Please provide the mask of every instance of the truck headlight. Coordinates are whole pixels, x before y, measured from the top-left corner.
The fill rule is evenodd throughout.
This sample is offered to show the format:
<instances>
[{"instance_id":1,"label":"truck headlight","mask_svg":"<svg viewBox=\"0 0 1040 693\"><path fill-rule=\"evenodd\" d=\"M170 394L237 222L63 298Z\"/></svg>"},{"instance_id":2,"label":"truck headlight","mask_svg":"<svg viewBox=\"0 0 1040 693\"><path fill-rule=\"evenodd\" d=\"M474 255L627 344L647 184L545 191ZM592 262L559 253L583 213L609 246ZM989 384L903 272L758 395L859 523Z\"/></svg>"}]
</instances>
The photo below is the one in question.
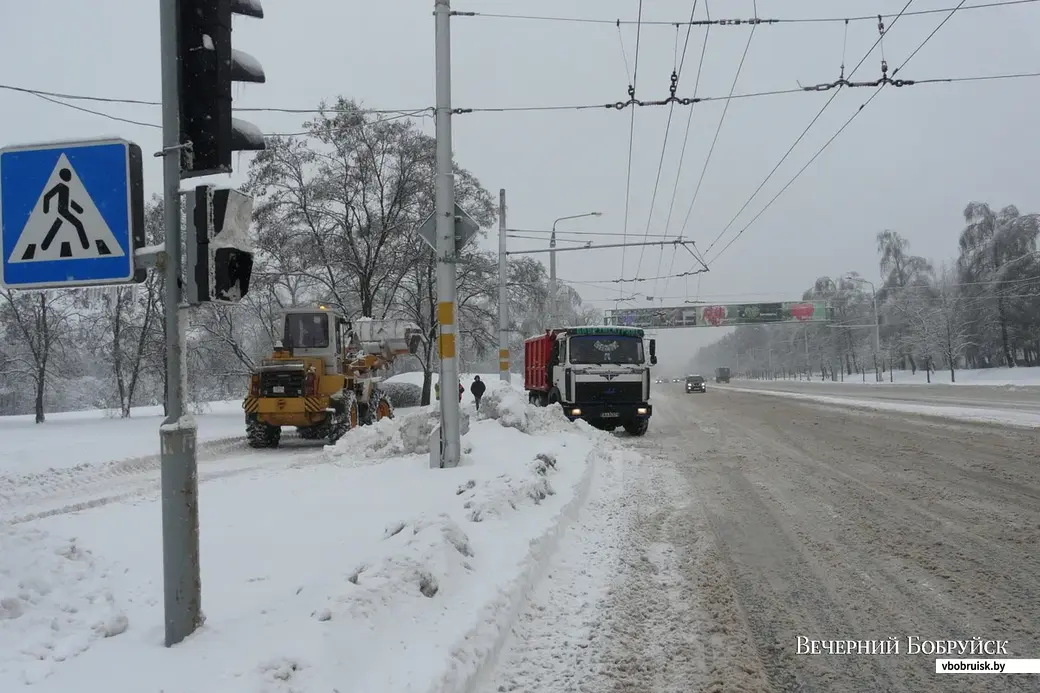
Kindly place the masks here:
<instances>
[{"instance_id":1,"label":"truck headlight","mask_svg":"<svg viewBox=\"0 0 1040 693\"><path fill-rule=\"evenodd\" d=\"M572 416L579 416L582 414L582 410L579 408L573 408L570 412Z\"/></svg>"},{"instance_id":2,"label":"truck headlight","mask_svg":"<svg viewBox=\"0 0 1040 693\"><path fill-rule=\"evenodd\" d=\"M639 407L638 409L637 407L637 414L646 414L647 412L647 408L643 407Z\"/></svg>"}]
</instances>

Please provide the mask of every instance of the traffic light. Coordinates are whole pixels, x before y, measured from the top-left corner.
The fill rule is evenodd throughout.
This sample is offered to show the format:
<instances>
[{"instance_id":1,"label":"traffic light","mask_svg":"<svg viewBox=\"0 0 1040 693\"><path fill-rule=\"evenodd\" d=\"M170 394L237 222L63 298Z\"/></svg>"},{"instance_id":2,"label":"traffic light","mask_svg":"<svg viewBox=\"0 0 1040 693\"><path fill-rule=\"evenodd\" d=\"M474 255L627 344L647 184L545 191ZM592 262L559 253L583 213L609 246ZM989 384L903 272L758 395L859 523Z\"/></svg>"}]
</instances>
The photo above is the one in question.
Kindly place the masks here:
<instances>
[{"instance_id":1,"label":"traffic light","mask_svg":"<svg viewBox=\"0 0 1040 693\"><path fill-rule=\"evenodd\" d=\"M249 235L253 198L234 189L217 189L203 184L187 195L188 226L189 234L186 240L187 278L185 289L186 302L193 305L207 302L233 304L242 300L248 292L253 263L253 249Z\"/></svg>"},{"instance_id":2,"label":"traffic light","mask_svg":"<svg viewBox=\"0 0 1040 693\"><path fill-rule=\"evenodd\" d=\"M233 151L254 151L266 149L262 132L252 123L232 118L232 82L264 83L266 79L263 68L254 57L231 48L232 17L237 14L263 19L263 11L259 0L177 0L177 36L179 71L178 87L179 95L180 143L192 145L181 152L181 175L185 178L231 172Z\"/></svg>"}]
</instances>

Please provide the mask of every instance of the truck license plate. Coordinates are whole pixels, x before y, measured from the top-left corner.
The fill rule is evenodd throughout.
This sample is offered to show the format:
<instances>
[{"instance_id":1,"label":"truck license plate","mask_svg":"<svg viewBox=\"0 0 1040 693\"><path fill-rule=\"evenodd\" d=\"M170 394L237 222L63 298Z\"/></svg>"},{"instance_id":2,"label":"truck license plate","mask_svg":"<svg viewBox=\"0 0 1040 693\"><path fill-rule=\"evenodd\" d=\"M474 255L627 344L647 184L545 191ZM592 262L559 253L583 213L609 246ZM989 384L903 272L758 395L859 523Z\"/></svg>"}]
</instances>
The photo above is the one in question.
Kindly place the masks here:
<instances>
[{"instance_id":1,"label":"truck license plate","mask_svg":"<svg viewBox=\"0 0 1040 693\"><path fill-rule=\"evenodd\" d=\"M272 389L273 393L280 394L284 394L285 390L284 386L273 386Z\"/></svg>"},{"instance_id":2,"label":"truck license plate","mask_svg":"<svg viewBox=\"0 0 1040 693\"><path fill-rule=\"evenodd\" d=\"M601 415L603 419L604 418L615 418L619 417L619 413L617 412L605 412Z\"/></svg>"}]
</instances>

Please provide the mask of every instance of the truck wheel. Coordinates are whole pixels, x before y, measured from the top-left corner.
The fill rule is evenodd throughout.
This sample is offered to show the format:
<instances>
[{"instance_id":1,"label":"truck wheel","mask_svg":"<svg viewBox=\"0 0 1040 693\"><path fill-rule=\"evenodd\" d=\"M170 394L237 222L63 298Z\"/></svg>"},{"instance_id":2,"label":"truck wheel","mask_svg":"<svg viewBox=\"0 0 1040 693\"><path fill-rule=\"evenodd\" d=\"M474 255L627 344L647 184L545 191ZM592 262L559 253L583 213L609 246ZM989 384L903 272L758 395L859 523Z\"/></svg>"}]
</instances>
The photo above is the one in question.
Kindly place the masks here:
<instances>
[{"instance_id":1,"label":"truck wheel","mask_svg":"<svg viewBox=\"0 0 1040 693\"><path fill-rule=\"evenodd\" d=\"M333 445L345 434L359 425L359 408L356 394L352 391L343 391L334 405L336 411L331 413L329 421L328 444Z\"/></svg>"},{"instance_id":2,"label":"truck wheel","mask_svg":"<svg viewBox=\"0 0 1040 693\"><path fill-rule=\"evenodd\" d=\"M648 431L649 419L644 418L631 421L625 423L624 428L626 432L633 436L642 436Z\"/></svg>"},{"instance_id":3,"label":"truck wheel","mask_svg":"<svg viewBox=\"0 0 1040 693\"><path fill-rule=\"evenodd\" d=\"M278 447L280 440L281 429L275 426L271 426L258 420L254 415L253 417L247 420L246 432L249 446L253 448L273 448Z\"/></svg>"}]
</instances>

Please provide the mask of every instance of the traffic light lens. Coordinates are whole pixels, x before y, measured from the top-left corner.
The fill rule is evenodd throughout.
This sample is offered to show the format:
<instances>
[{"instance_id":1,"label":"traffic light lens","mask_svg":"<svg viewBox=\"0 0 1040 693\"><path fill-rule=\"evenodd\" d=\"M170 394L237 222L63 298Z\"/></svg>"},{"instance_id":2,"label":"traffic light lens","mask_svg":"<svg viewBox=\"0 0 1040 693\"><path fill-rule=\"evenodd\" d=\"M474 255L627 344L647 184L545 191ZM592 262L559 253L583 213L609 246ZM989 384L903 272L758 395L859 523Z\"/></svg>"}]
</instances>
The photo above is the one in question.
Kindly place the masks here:
<instances>
[{"instance_id":1,"label":"traffic light lens","mask_svg":"<svg viewBox=\"0 0 1040 693\"><path fill-rule=\"evenodd\" d=\"M214 254L214 298L223 301L238 301L245 297L248 291L253 262L253 253L234 248L218 248Z\"/></svg>"}]
</instances>

